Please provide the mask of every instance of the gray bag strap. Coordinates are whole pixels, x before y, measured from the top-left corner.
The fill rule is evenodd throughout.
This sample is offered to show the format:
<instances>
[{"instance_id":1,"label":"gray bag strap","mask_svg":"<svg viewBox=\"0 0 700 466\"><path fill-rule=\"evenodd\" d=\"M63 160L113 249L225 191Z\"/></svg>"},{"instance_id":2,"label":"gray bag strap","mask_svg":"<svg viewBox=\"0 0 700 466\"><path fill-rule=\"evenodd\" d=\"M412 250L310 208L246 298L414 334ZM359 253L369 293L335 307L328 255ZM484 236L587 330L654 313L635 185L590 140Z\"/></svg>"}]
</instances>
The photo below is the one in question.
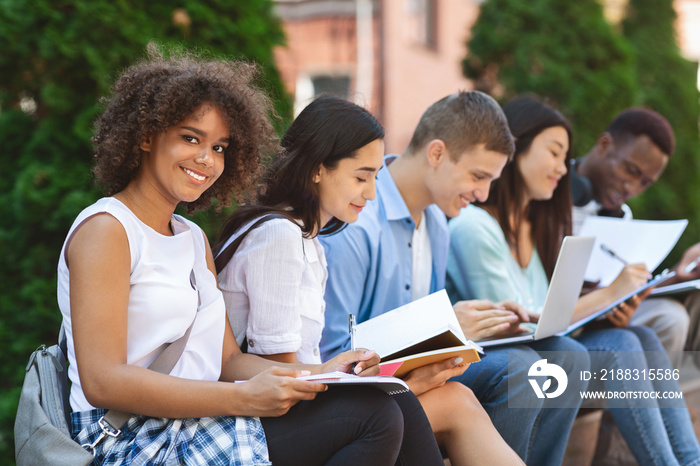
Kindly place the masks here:
<instances>
[{"instance_id":1,"label":"gray bag strap","mask_svg":"<svg viewBox=\"0 0 700 466\"><path fill-rule=\"evenodd\" d=\"M239 234L239 236L223 249L216 254L215 261L215 265L217 273L220 273L227 264L232 260L233 256L245 238L248 234L268 221L280 218L293 221L289 216L279 213L271 213L262 216L257 220L246 230ZM239 348L243 353L247 353L248 345L247 337L244 336L243 340L239 346Z\"/></svg>"},{"instance_id":2,"label":"gray bag strap","mask_svg":"<svg viewBox=\"0 0 700 466\"><path fill-rule=\"evenodd\" d=\"M227 246L216 254L215 263L217 273L220 273L223 269L230 261L238 248L248 234L270 220L281 218L293 221L289 216L279 213L270 213L261 217L246 230L241 233L238 237Z\"/></svg>"},{"instance_id":3,"label":"gray bag strap","mask_svg":"<svg viewBox=\"0 0 700 466\"><path fill-rule=\"evenodd\" d=\"M196 321L196 314L195 319L182 337L168 345L165 349L147 368L160 373L169 374L177 363L184 350L192 329ZM85 444L81 446L94 455L96 446L106 437L118 437L121 433L121 429L131 417L131 413L111 409L97 421L102 431L95 441L91 444Z\"/></svg>"},{"instance_id":4,"label":"gray bag strap","mask_svg":"<svg viewBox=\"0 0 700 466\"><path fill-rule=\"evenodd\" d=\"M67 340L64 327L61 325L59 333L58 342L58 344L60 348L64 355L68 355L67 346Z\"/></svg>"}]
</instances>

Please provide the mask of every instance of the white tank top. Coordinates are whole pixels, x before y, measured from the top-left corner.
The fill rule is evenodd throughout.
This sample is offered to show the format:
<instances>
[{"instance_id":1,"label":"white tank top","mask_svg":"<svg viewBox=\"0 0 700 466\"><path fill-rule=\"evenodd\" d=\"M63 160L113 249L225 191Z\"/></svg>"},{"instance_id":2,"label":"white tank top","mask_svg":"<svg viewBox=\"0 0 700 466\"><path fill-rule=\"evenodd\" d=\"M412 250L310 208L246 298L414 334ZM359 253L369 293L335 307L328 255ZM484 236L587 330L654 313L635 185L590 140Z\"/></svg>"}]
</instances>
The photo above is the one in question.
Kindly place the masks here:
<instances>
[{"instance_id":1,"label":"white tank top","mask_svg":"<svg viewBox=\"0 0 700 466\"><path fill-rule=\"evenodd\" d=\"M196 272L196 285L202 300L198 315L184 351L170 375L190 379L214 381L220 379L223 339L225 324L225 309L222 296L216 285L216 279L206 266L206 250L202 230L193 223L175 214L171 221L174 236L161 235L138 219L125 205L115 198L103 198L81 212L71 227L67 239L88 218L99 213L109 213L121 223L127 234L131 258L130 288L127 321L127 363L147 367L160 353L167 343L173 342L183 335L194 319L197 312L199 297L191 282L192 271ZM73 412L94 409L85 398L79 378L72 335L69 271L65 261L66 243L64 243L58 265L58 303L63 316L63 324L67 336L69 367L68 375L72 383L70 401Z\"/></svg>"}]
</instances>

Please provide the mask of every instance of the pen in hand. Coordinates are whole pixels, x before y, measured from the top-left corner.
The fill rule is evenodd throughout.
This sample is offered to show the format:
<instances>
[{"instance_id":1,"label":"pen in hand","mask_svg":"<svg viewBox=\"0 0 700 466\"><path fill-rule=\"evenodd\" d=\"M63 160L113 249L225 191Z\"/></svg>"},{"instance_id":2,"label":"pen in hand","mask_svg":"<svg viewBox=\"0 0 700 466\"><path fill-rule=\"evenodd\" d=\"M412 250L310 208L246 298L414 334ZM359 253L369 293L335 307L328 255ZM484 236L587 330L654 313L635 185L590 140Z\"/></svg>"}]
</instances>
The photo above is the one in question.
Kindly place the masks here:
<instances>
[{"instance_id":1,"label":"pen in hand","mask_svg":"<svg viewBox=\"0 0 700 466\"><path fill-rule=\"evenodd\" d=\"M626 260L621 257L611 249L605 245L600 243L600 247L602 250L613 258L619 261L625 266L629 265L629 264Z\"/></svg>"},{"instance_id":2,"label":"pen in hand","mask_svg":"<svg viewBox=\"0 0 700 466\"><path fill-rule=\"evenodd\" d=\"M350 336L351 351L355 351L356 349L355 337L356 329L356 320L354 314L348 314L348 325ZM355 374L356 365L353 361L351 368L351 373Z\"/></svg>"},{"instance_id":3,"label":"pen in hand","mask_svg":"<svg viewBox=\"0 0 700 466\"><path fill-rule=\"evenodd\" d=\"M700 261L700 256L695 260L691 262L685 267L684 272L685 274L689 274L690 273L697 268L698 264L698 261Z\"/></svg>"}]
</instances>

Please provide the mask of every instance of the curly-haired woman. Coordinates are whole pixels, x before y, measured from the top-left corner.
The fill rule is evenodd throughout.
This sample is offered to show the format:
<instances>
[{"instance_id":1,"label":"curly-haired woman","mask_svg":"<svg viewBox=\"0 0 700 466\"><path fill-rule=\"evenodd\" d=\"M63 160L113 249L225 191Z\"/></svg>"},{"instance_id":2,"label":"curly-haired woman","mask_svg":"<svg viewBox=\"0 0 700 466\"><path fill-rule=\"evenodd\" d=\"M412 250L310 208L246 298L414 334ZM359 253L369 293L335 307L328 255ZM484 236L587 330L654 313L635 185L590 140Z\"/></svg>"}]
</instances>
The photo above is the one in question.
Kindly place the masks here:
<instances>
[{"instance_id":1,"label":"curly-haired woman","mask_svg":"<svg viewBox=\"0 0 700 466\"><path fill-rule=\"evenodd\" d=\"M341 389L326 392L326 385L295 379L300 373L346 370L354 363L369 373L378 372L376 355L359 351L319 365L284 365L240 352L228 322L222 296L217 287L213 259L205 235L195 224L173 213L181 203L191 210L209 206L213 197L225 204L234 191L241 192L250 186L264 151L273 148L272 129L268 121L269 101L251 84L257 71L250 65L219 60L209 60L182 54L165 58L153 47L148 59L121 74L97 124L95 175L108 195L85 209L72 225L59 260L58 298L67 334L73 434L78 444L94 444L95 464L295 464L393 464L399 454L404 431L401 411L391 397L376 389L355 390L352 398ZM190 332L183 353L168 375L146 368L172 342ZM102 434L101 419L107 409L133 413L118 435L96 441ZM409 426L421 437L431 436L428 420ZM224 383L250 379L244 383Z\"/></svg>"}]
</instances>

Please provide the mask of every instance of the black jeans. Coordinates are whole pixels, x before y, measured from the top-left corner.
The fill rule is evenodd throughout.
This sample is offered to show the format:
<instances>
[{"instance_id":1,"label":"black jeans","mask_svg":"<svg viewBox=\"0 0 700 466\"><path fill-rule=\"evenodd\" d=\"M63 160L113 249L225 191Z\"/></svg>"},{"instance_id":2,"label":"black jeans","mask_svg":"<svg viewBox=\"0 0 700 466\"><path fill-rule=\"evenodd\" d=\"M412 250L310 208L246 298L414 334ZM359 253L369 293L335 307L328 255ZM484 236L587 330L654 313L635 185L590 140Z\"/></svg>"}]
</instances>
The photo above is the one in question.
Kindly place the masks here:
<instances>
[{"instance_id":1,"label":"black jeans","mask_svg":"<svg viewBox=\"0 0 700 466\"><path fill-rule=\"evenodd\" d=\"M385 466L394 464L403 466L414 465L440 465L444 464L426 416L416 397L410 392L401 395L389 396L379 390L367 387L331 387L327 392L321 393L312 401L300 401L282 417L260 418L266 434L270 459L275 466L294 465L370 465Z\"/></svg>"}]
</instances>

